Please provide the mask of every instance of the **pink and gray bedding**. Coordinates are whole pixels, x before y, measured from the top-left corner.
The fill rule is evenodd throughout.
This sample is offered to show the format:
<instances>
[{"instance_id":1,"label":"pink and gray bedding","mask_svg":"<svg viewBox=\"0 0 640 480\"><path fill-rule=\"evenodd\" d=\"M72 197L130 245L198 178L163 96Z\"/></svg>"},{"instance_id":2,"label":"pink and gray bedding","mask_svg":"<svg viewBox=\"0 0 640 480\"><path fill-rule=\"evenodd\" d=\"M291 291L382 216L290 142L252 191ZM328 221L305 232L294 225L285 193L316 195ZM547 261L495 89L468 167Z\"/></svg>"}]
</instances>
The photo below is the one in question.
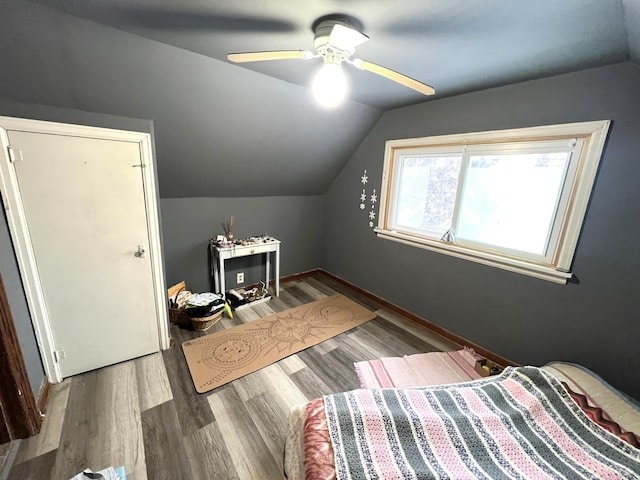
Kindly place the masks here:
<instances>
[{"instance_id":1,"label":"pink and gray bedding","mask_svg":"<svg viewBox=\"0 0 640 480\"><path fill-rule=\"evenodd\" d=\"M320 398L309 402L306 406L305 416L304 445L305 476L312 479L333 480L336 474L333 449L331 442L325 409L324 399Z\"/></svg>"},{"instance_id":2,"label":"pink and gray bedding","mask_svg":"<svg viewBox=\"0 0 640 480\"><path fill-rule=\"evenodd\" d=\"M640 432L640 403L619 391L589 369L577 364L562 362L551 362L542 368L560 381L565 383L569 389L578 394L583 395L589 407L601 410L600 414L604 419L616 423L622 431L635 432L636 438Z\"/></svg>"},{"instance_id":3,"label":"pink and gray bedding","mask_svg":"<svg viewBox=\"0 0 640 480\"><path fill-rule=\"evenodd\" d=\"M637 448L640 448L640 441L633 432L624 430L620 425L610 419L606 412L602 408L591 405L585 395L575 392L564 382L562 382L563 387L565 388L575 402L588 417L603 428L617 436L624 441Z\"/></svg>"},{"instance_id":4,"label":"pink and gray bedding","mask_svg":"<svg viewBox=\"0 0 640 480\"><path fill-rule=\"evenodd\" d=\"M589 419L557 380L542 370L534 367L509 368L500 376L454 385L419 388L376 390L360 390L327 396L309 403L297 421L305 424L304 433L293 433L287 444L287 452L299 450L304 459L301 466L286 460L289 480L320 480L373 478L640 478L640 450L614 436ZM297 445L304 435L304 446Z\"/></svg>"},{"instance_id":5,"label":"pink and gray bedding","mask_svg":"<svg viewBox=\"0 0 640 480\"><path fill-rule=\"evenodd\" d=\"M501 375L482 381L456 385L395 390L359 390L326 396L325 405L328 424L334 449L337 478L549 478L637 478L640 474L640 452L602 429L588 419L558 382L546 372L534 367L509 368Z\"/></svg>"},{"instance_id":6,"label":"pink and gray bedding","mask_svg":"<svg viewBox=\"0 0 640 480\"><path fill-rule=\"evenodd\" d=\"M317 398L304 405L294 406L290 412L288 430L286 439L284 460L285 480L336 480L333 448L331 442L326 418L323 398Z\"/></svg>"},{"instance_id":7,"label":"pink and gray bedding","mask_svg":"<svg viewBox=\"0 0 640 480\"><path fill-rule=\"evenodd\" d=\"M423 353L400 357L388 357L367 361L357 362L354 366L360 380L361 388L399 388L411 386L419 386L446 384L464 382L482 377L474 368L477 359L481 359L472 348L466 348L462 350L449 352L435 352Z\"/></svg>"}]
</instances>

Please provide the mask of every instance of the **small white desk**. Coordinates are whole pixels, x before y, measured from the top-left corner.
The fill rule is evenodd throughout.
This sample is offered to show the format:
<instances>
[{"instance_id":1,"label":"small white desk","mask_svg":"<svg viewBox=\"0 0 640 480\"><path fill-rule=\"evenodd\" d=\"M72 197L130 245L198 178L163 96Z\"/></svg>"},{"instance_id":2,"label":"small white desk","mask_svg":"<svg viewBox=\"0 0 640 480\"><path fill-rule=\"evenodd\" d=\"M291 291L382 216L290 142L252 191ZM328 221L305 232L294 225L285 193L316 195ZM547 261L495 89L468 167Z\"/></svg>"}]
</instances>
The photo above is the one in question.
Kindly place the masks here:
<instances>
[{"instance_id":1,"label":"small white desk","mask_svg":"<svg viewBox=\"0 0 640 480\"><path fill-rule=\"evenodd\" d=\"M270 238L248 245L235 245L227 247L216 246L214 241L210 241L210 245L212 256L212 273L214 280L216 293L220 293L225 296L225 261L233 258L261 254L265 254L266 274L266 284L269 289L270 274L271 268L270 254L274 252L275 256L274 263L275 267L274 278L275 295L279 297L280 241L274 238Z\"/></svg>"}]
</instances>

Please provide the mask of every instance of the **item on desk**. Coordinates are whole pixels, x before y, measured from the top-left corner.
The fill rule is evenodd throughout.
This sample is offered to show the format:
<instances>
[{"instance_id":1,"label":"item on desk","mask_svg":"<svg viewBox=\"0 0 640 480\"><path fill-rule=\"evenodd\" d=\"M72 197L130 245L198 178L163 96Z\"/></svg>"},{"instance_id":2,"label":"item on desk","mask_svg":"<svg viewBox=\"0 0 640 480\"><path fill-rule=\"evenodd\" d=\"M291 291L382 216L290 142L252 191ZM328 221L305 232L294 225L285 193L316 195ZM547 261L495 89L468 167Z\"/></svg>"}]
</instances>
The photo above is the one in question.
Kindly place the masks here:
<instances>
[{"instance_id":1,"label":"item on desk","mask_svg":"<svg viewBox=\"0 0 640 480\"><path fill-rule=\"evenodd\" d=\"M275 241L275 238L272 237L265 234L261 236L254 236L241 239L234 238L233 236L229 237L229 238L223 235L217 235L215 239L211 238L211 244L217 247L222 248L227 248L233 246L247 246L263 244L268 243Z\"/></svg>"},{"instance_id":2,"label":"item on desk","mask_svg":"<svg viewBox=\"0 0 640 480\"><path fill-rule=\"evenodd\" d=\"M222 225L225 235L228 240L228 241L232 243L234 239L233 229L235 221L235 217L234 216L230 216Z\"/></svg>"},{"instance_id":3,"label":"item on desk","mask_svg":"<svg viewBox=\"0 0 640 480\"><path fill-rule=\"evenodd\" d=\"M211 239L211 243L216 247L221 248L225 248L229 247L233 245L226 237L222 235L218 235L217 239L215 240ZM218 239L221 238L221 240Z\"/></svg>"}]
</instances>

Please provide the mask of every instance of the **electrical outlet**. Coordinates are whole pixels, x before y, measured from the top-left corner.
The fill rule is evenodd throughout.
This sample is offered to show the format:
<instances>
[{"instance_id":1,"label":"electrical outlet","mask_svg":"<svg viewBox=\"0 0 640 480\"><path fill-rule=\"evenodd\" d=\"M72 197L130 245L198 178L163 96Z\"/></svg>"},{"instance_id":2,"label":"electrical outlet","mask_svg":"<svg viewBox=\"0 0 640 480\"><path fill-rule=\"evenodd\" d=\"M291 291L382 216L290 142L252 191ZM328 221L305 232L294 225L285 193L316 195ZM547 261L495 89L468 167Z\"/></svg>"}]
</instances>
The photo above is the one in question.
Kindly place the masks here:
<instances>
[{"instance_id":1,"label":"electrical outlet","mask_svg":"<svg viewBox=\"0 0 640 480\"><path fill-rule=\"evenodd\" d=\"M244 272L239 272L241 273L237 273L236 281L238 285L244 283Z\"/></svg>"}]
</instances>

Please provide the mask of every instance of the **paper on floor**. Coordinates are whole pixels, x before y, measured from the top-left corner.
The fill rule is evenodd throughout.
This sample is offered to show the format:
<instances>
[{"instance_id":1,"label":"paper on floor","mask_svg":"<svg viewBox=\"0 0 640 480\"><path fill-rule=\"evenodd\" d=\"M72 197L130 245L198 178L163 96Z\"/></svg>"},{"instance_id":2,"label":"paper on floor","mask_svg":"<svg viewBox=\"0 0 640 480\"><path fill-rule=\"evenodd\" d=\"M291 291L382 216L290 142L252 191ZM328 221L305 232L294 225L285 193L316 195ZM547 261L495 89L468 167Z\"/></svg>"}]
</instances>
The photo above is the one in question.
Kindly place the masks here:
<instances>
[{"instance_id":1,"label":"paper on floor","mask_svg":"<svg viewBox=\"0 0 640 480\"><path fill-rule=\"evenodd\" d=\"M94 472L90 469L86 469L78 474L69 480L126 480L126 476L124 466L121 466L116 469L113 467L109 467L99 471L100 472Z\"/></svg>"}]
</instances>

